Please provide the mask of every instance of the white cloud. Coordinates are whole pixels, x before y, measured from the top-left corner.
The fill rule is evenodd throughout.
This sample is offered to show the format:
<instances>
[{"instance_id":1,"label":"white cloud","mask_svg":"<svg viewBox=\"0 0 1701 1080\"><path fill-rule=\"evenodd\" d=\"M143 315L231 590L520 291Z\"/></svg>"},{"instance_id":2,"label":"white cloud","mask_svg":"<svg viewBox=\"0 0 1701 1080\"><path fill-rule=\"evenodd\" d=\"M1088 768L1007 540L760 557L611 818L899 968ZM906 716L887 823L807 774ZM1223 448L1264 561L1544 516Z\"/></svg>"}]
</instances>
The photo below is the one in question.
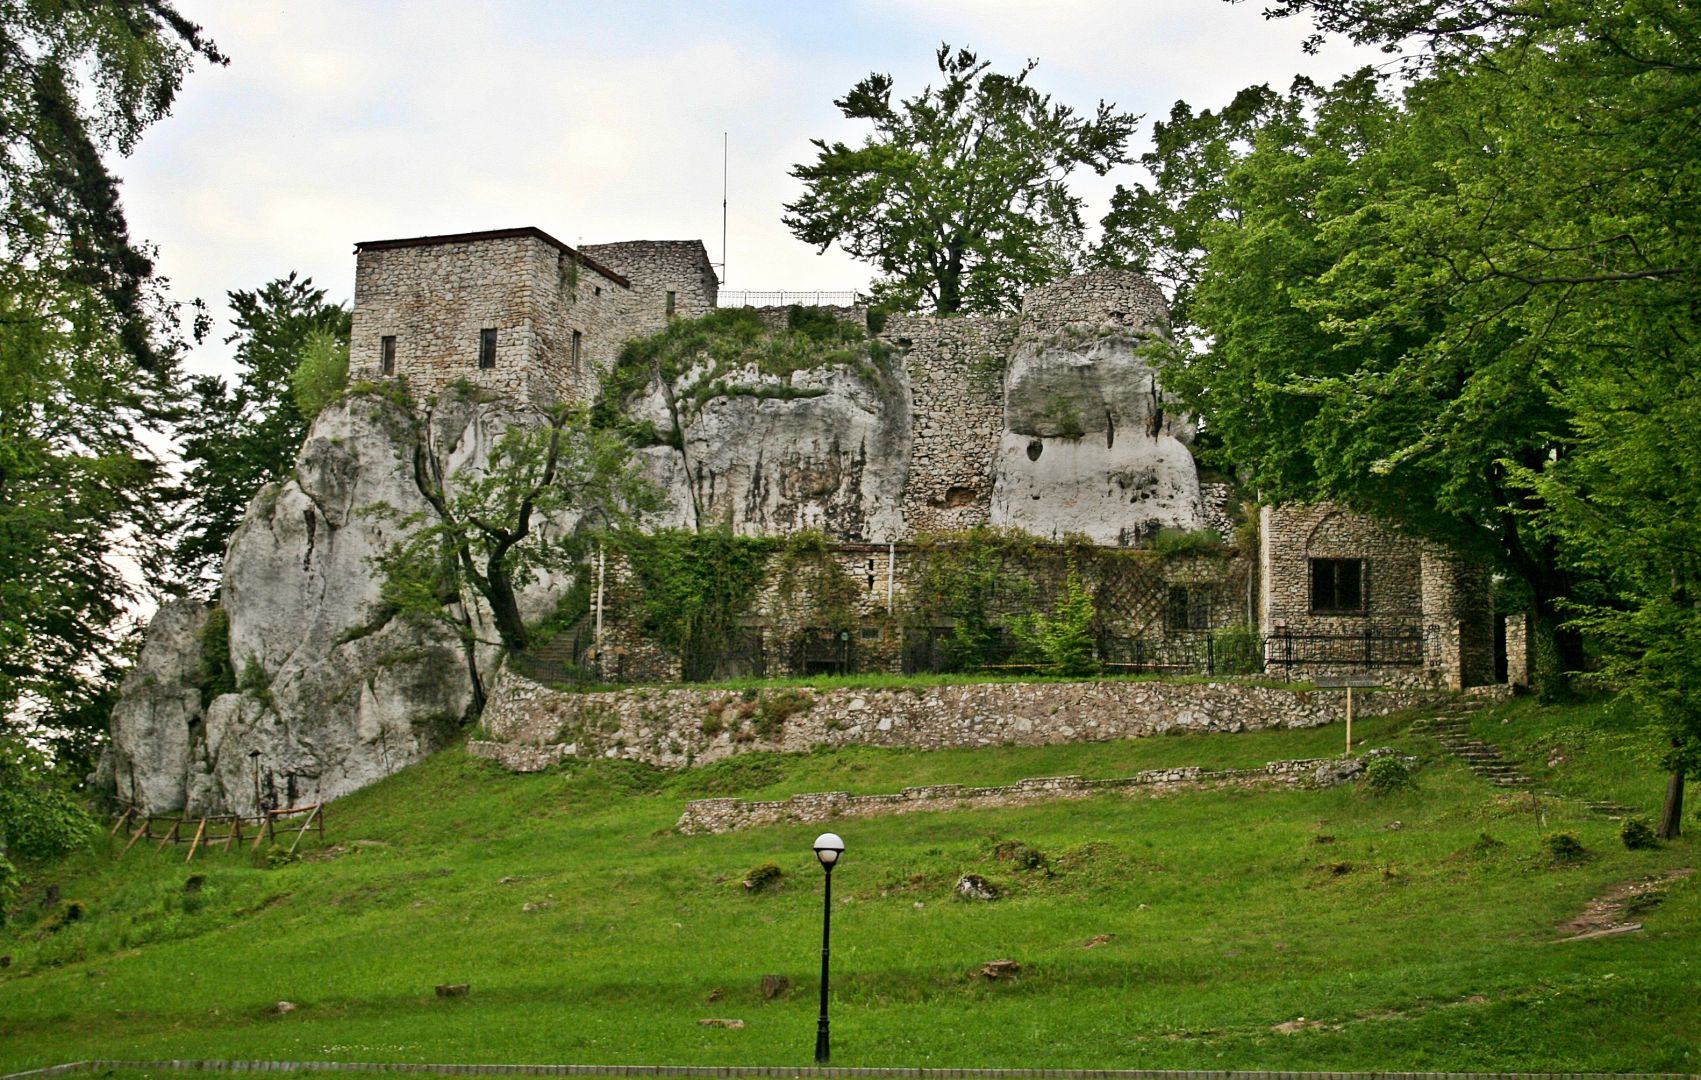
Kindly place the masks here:
<instances>
[{"instance_id":1,"label":"white cloud","mask_svg":"<svg viewBox=\"0 0 1701 1080\"><path fill-rule=\"evenodd\" d=\"M135 159L119 163L133 230L162 247L161 266L180 296L203 296L222 314L223 293L299 269L342 300L351 295L355 240L531 224L572 243L642 238L702 238L719 259L722 132L730 132L729 268L732 287L855 288L867 282L868 269L833 251L822 257L790 236L780 222L783 203L798 193L788 169L811 155L810 137L856 138L830 103L869 70L891 71L904 95L926 82L938 40L972 45L1003 69L1037 55L1036 84L1080 108L1106 98L1124 108L1161 117L1175 98L1216 105L1250 81L1284 83L1296 69L1332 74L1359 61L1338 51L1319 64L1299 52L1303 26L1266 24L1253 8L1189 0L1086 0L1041 5L1027 0L874 0L858 5L488 3L476 6L439 0L361 4L231 2L190 11L233 59L230 67L192 73L174 115L149 133ZM1082 181L1097 216L1114 178ZM197 367L220 368L225 350L211 347L197 356Z\"/></svg>"}]
</instances>

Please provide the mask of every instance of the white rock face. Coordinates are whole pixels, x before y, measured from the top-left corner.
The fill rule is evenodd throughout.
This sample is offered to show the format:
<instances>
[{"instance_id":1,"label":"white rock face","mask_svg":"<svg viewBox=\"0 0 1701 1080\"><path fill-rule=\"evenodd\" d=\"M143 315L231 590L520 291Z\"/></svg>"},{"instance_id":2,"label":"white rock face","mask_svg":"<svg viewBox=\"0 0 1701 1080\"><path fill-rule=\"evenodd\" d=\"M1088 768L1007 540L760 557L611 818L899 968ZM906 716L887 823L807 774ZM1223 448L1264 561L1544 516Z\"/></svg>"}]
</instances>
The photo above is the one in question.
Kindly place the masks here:
<instances>
[{"instance_id":1,"label":"white rock face","mask_svg":"<svg viewBox=\"0 0 1701 1080\"><path fill-rule=\"evenodd\" d=\"M1194 434L1191 420L1165 408L1156 373L1138 350L1149 335L1160 332L1161 299L1154 302L1143 279L1119 279L1105 275L1077 279L1031 294L1005 376L1005 422L996 460L990 522L1051 538L1077 532L1109 546L1137 544L1163 528L1198 529L1205 524L1196 465L1186 445Z\"/></svg>"},{"instance_id":2,"label":"white rock face","mask_svg":"<svg viewBox=\"0 0 1701 1080\"><path fill-rule=\"evenodd\" d=\"M119 797L148 807L175 807L184 805L193 742L204 717L199 675L202 635L210 608L196 600L178 600L163 605L152 619L137 664L127 674L111 719L112 743L101 765L101 781L111 783Z\"/></svg>"},{"instance_id":3,"label":"white rock face","mask_svg":"<svg viewBox=\"0 0 1701 1080\"><path fill-rule=\"evenodd\" d=\"M656 447L643 452L652 476L666 493L671 508L665 523L683 526L729 522L737 533L756 535L784 534L804 529L821 529L838 538L879 542L897 539L903 535L902 497L910 452L910 398L907 380L900 371L875 380L843 368L798 371L786 378L759 375L752 367L723 376L724 381L758 390L713 397L684 426L684 448ZM631 411L666 432L671 425L660 386L654 384ZM761 396L816 391L816 396Z\"/></svg>"},{"instance_id":4,"label":"white rock face","mask_svg":"<svg viewBox=\"0 0 1701 1080\"><path fill-rule=\"evenodd\" d=\"M113 718L113 782L125 797L134 765L137 801L151 811L185 810L190 816L332 799L396 771L441 747L473 711L476 697L468 649L449 627L389 616L379 603L380 579L372 561L404 534L400 518L428 509L415 480L415 436L404 410L378 397L353 396L324 410L307 435L293 478L256 496L228 548L220 604L229 621L230 660L243 692L218 696L202 711L198 686L204 607L192 603L164 607L150 626L142 661L130 676ZM425 467L437 469L451 492L457 479L484 469L497 438L521 416L508 406L451 398L427 418ZM550 583L540 583L522 595L522 610L538 615L549 602ZM478 657L481 672L494 658L487 648ZM371 512L382 503L396 510L388 516Z\"/></svg>"}]
</instances>

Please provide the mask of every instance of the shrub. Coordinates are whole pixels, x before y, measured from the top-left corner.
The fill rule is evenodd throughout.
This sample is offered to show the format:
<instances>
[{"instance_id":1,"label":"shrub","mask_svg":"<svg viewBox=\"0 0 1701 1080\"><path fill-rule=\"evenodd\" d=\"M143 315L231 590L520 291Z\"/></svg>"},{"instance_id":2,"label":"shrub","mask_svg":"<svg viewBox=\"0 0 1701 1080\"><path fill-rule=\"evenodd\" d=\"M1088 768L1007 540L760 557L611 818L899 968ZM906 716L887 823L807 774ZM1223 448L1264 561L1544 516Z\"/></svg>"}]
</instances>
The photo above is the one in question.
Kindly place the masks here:
<instances>
[{"instance_id":1,"label":"shrub","mask_svg":"<svg viewBox=\"0 0 1701 1080\"><path fill-rule=\"evenodd\" d=\"M1620 837L1625 847L1631 850L1645 850L1659 847L1659 841L1653 829L1647 820L1642 818L1629 818L1623 822L1620 832Z\"/></svg>"},{"instance_id":2,"label":"shrub","mask_svg":"<svg viewBox=\"0 0 1701 1080\"><path fill-rule=\"evenodd\" d=\"M1580 861L1587 853L1575 833L1555 831L1544 834L1541 840L1542 847L1555 862L1567 863Z\"/></svg>"},{"instance_id":3,"label":"shrub","mask_svg":"<svg viewBox=\"0 0 1701 1080\"><path fill-rule=\"evenodd\" d=\"M1070 570L1064 591L1051 615L1039 615L1016 621L1014 629L1025 650L1043 659L1043 668L1047 673L1067 677L1090 675L1098 670L1092 630L1096 615L1093 597L1076 571Z\"/></svg>"},{"instance_id":4,"label":"shrub","mask_svg":"<svg viewBox=\"0 0 1701 1080\"><path fill-rule=\"evenodd\" d=\"M744 889L754 892L759 892L778 887L783 879L783 873L780 867L772 863L765 863L751 869L745 876L741 883Z\"/></svg>"},{"instance_id":5,"label":"shrub","mask_svg":"<svg viewBox=\"0 0 1701 1080\"><path fill-rule=\"evenodd\" d=\"M1375 795L1384 796L1411 788L1413 784L1410 769L1398 755L1389 754L1372 758L1367 764L1362 779L1363 786Z\"/></svg>"},{"instance_id":6,"label":"shrub","mask_svg":"<svg viewBox=\"0 0 1701 1080\"><path fill-rule=\"evenodd\" d=\"M809 693L799 690L785 690L764 697L759 704L755 721L756 732L761 738L770 740L778 737L788 719L794 715L808 710L814 705L814 699Z\"/></svg>"},{"instance_id":7,"label":"shrub","mask_svg":"<svg viewBox=\"0 0 1701 1080\"><path fill-rule=\"evenodd\" d=\"M1052 873L1050 861L1040 849L1019 840L1009 840L998 843L994 848L994 856L998 861L1010 863L1017 871L1040 871L1048 876Z\"/></svg>"}]
</instances>

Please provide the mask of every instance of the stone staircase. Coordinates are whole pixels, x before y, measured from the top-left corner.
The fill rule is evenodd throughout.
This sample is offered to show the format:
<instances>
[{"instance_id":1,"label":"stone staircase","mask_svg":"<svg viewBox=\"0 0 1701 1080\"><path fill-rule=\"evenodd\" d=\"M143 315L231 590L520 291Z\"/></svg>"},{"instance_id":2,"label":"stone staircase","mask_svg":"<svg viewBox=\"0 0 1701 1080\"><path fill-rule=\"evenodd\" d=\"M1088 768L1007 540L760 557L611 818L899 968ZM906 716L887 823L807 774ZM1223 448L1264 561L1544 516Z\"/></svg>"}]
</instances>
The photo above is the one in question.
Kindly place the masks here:
<instances>
[{"instance_id":1,"label":"stone staircase","mask_svg":"<svg viewBox=\"0 0 1701 1080\"><path fill-rule=\"evenodd\" d=\"M1497 787L1526 792L1532 795L1553 798L1567 797L1554 792L1536 788L1534 780L1508 759L1493 744L1472 737L1470 733L1470 717L1490 703L1481 699L1462 697L1445 702L1432 717L1419 719L1412 724L1411 730L1432 735L1454 756L1460 759L1478 776ZM1624 818L1634 813L1631 808L1607 801L1583 800L1589 811L1613 818Z\"/></svg>"}]
</instances>

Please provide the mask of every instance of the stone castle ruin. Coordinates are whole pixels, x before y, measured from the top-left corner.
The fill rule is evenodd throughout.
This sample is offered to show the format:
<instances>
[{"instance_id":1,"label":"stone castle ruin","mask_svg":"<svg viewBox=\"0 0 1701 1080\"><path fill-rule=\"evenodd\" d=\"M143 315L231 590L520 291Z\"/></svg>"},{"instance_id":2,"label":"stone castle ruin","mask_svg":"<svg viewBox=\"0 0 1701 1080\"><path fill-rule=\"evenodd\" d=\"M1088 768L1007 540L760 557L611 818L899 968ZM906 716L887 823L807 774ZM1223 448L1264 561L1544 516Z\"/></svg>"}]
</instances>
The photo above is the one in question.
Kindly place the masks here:
<instances>
[{"instance_id":1,"label":"stone castle ruin","mask_svg":"<svg viewBox=\"0 0 1701 1080\"><path fill-rule=\"evenodd\" d=\"M463 612L465 633L395 617L381 606L372 561L392 544L407 513L426 512L417 470L430 469L448 485L483 468L500 433L553 402L592 403L605 391L625 344L718 308L717 279L700 241L568 246L534 228L358 243L349 395L315 420L290 481L258 493L230 544L218 606L184 602L161 609L116 711L105 779L120 797L152 810L234 811L342 794L431 753L484 707L514 712L532 674L586 667L629 682L727 675L930 669L955 630L952 619L904 616L952 547L939 535L985 526L1008 614L1045 607L1073 568L1096 592L1100 657L1127 669L1265 674L1288 678L1367 671L1392 684L1459 688L1494 678L1485 577L1361 517L1331 507L1265 508L1242 527L1239 547L1217 544L1200 557L1157 557L1154 540L1235 530L1232 484L1202 481L1190 450L1193 422L1170 407L1142 346L1168 332L1160 292L1139 275L1094 272L1031 291L1015 318L887 316L852 306L809 315L837 320L851 345L839 359L787 369L695 367L670 386L653 376L618 403L634 429L673 432L638 451L669 504L654 526L727 527L738 536L816 537L812 547L779 555L713 656L685 655L651 633L635 596L645 568L618 557L599 559L575 582L541 579L520 596L528 620L555 615L570 592L593 596L574 625L534 656L502 659L474 603ZM208 689L208 662L236 673L234 693ZM799 313L774 307L752 316L780 328ZM401 386L424 413L415 422L390 388ZM398 512L382 519L365 511L382 502ZM1232 636L1241 646L1231 663L1221 650Z\"/></svg>"}]
</instances>

